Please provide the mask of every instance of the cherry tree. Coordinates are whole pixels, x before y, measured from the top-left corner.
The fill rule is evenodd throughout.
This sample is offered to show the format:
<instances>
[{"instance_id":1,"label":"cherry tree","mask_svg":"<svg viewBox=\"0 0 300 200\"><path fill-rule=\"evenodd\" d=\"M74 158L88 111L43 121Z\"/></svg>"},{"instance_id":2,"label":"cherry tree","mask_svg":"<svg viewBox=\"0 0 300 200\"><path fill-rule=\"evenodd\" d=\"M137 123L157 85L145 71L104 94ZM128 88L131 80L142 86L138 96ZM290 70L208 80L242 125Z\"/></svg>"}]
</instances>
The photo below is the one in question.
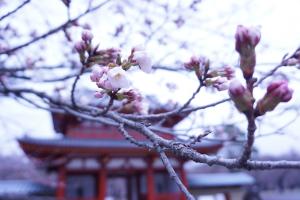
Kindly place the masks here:
<instances>
[{"instance_id":1,"label":"cherry tree","mask_svg":"<svg viewBox=\"0 0 300 200\"><path fill-rule=\"evenodd\" d=\"M283 104L289 104L293 96L293 89L289 86L288 79L275 80L268 84L262 97L256 96L254 92L263 84L266 79L271 79L278 70L284 67L299 67L300 59L300 49L282 58L281 62L267 73L256 77L256 48L263 39L259 28L237 25L236 32L231 34L235 39L235 49L239 56L239 63L236 71L232 63L219 67L213 67L210 59L204 56L191 56L190 60L181 60L181 66L175 67L164 66L154 62L149 53L156 49L147 48L143 45L132 45L131 50L122 49L122 41L119 47L104 48L95 40L98 36L92 33L90 25L79 20L91 13L104 10L124 14L128 5L135 9L140 9L133 0L125 3L115 3L109 0L103 1L95 5L91 1L81 13L74 17L72 13L72 1L63 0L61 5L66 7L66 21L61 24L42 33L37 30L33 30L24 34L18 24L10 23L14 16L30 5L31 1L27 0L0 16L0 20L5 26L0 27L0 94L5 98L13 98L19 101L28 103L40 109L44 109L56 113L65 113L84 119L117 127L126 139L134 144L157 152L171 177L188 199L194 199L175 172L165 152L170 151L182 158L209 165L216 165L231 169L263 170L300 168L300 161L272 160L254 160L251 156L256 134L256 123L263 116L267 116ZM203 154L193 150L193 145L200 142L210 136L212 131L205 130L201 133L195 136L184 135L185 137L172 140L165 139L159 136L156 132L173 132L173 130L163 129L158 126L172 116L182 113L188 114L219 106L224 104L230 104L246 119L247 125L244 129L246 136L242 150L239 156L231 158ZM146 100L142 90L135 88L131 81L132 72L139 71L154 76L155 70L164 70L171 73L189 73L196 77L197 88L183 104L167 112L155 114L149 113ZM167 4L163 4L153 1L153 6L163 10L166 15L162 26L152 27L153 21L145 16L142 34L146 42L151 41L170 17L170 8ZM205 89L212 89L214 95L228 90L228 97L205 105L191 106L192 101ZM55 51L65 57L62 62L54 65L48 64L49 59L56 60L47 49L52 44L42 44L55 34L61 34L62 47ZM102 102L103 106L95 106L80 100L80 84L93 85L97 90L83 95L96 101ZM147 137L150 143L145 143L135 140L127 129L132 129ZM118 38L126 27L122 23L117 25L112 38ZM192 12L196 12L201 1L191 1L187 8ZM185 22L184 18L177 16L173 22L179 29ZM49 83L54 84L48 92L38 86ZM169 36L166 32L162 36L154 39L160 44L164 43L164 37ZM35 46L39 50L46 53L34 55L30 52L36 52ZM235 71L242 72L243 77L235 77ZM188 49L184 43L179 42L178 47ZM9 6L9 1L2 1L3 6ZM61 87L67 81L71 84L67 87ZM74 32L80 32L81 38L76 37ZM143 83L138 84L143 88Z\"/></svg>"}]
</instances>

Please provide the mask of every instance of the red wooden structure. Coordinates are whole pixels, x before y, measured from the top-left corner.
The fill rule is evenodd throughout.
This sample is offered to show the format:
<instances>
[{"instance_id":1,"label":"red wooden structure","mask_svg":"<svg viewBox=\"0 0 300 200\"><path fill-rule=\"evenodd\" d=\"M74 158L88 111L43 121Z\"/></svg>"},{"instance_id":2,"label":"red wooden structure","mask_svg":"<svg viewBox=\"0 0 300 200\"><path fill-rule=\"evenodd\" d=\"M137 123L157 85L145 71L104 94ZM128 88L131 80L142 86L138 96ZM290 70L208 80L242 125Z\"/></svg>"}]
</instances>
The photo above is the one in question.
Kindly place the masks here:
<instances>
[{"instance_id":1,"label":"red wooden structure","mask_svg":"<svg viewBox=\"0 0 300 200\"><path fill-rule=\"evenodd\" d=\"M167 173L161 161L155 152L134 145L129 142L118 132L117 128L88 121L81 121L69 115L63 114L53 114L53 122L55 131L63 134L63 137L56 139L45 139L23 138L18 140L25 153L38 162L50 173L56 174L57 178L56 197L60 200L164 200L181 200L185 199ZM187 185L186 174L183 167L185 160L180 159L169 153L170 160L174 168L181 177L184 183ZM214 153L222 146L219 144L202 142L194 147L198 151L204 153ZM175 115L164 123L163 126L168 127L172 127L186 116ZM129 130L130 134L139 141L146 140L143 136L136 132ZM171 139L174 135L160 133L160 136Z\"/></svg>"}]
</instances>

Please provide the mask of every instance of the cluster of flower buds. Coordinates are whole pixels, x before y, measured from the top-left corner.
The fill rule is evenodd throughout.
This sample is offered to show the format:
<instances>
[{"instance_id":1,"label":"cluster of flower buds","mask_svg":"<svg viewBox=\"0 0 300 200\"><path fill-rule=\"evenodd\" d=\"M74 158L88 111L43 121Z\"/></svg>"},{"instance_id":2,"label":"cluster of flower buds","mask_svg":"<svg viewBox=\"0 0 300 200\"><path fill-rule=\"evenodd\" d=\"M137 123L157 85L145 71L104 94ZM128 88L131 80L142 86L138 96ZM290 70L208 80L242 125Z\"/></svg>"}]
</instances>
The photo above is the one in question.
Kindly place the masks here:
<instances>
[{"instance_id":1,"label":"cluster of flower buds","mask_svg":"<svg viewBox=\"0 0 300 200\"><path fill-rule=\"evenodd\" d=\"M103 66L107 65L110 63L116 63L116 61L120 53L120 50L115 48L104 49L100 50L99 51L98 46L94 47L92 45L93 34L89 31L84 31L81 36L81 41L77 42L75 45L75 49L79 54L81 63L85 65L86 67L90 67L97 64Z\"/></svg>"},{"instance_id":2,"label":"cluster of flower buds","mask_svg":"<svg viewBox=\"0 0 300 200\"><path fill-rule=\"evenodd\" d=\"M184 63L184 67L189 70L194 71L198 78L199 79L203 79L203 76L208 72L210 64L210 62L208 58L202 56L198 57L192 56L190 59L190 61L186 63Z\"/></svg>"},{"instance_id":3,"label":"cluster of flower buds","mask_svg":"<svg viewBox=\"0 0 300 200\"><path fill-rule=\"evenodd\" d=\"M258 43L259 43L261 36L260 30L258 28L254 27L245 27L241 25L240 24L237 28L235 36L235 47L236 51L240 54L240 67L242 70L244 78L248 80L252 78L254 71L254 70L256 63L256 59L255 48Z\"/></svg>"},{"instance_id":4,"label":"cluster of flower buds","mask_svg":"<svg viewBox=\"0 0 300 200\"><path fill-rule=\"evenodd\" d=\"M234 78L235 76L235 71L232 67L228 66L223 66L225 67L218 68L218 69L208 73L208 77L209 75L213 76L217 76L224 77L228 80L230 80Z\"/></svg>"},{"instance_id":5,"label":"cluster of flower buds","mask_svg":"<svg viewBox=\"0 0 300 200\"><path fill-rule=\"evenodd\" d=\"M142 97L139 91L135 89L131 89L127 91L124 91L122 94L124 97L125 98L130 102L137 101L142 101Z\"/></svg>"},{"instance_id":6,"label":"cluster of flower buds","mask_svg":"<svg viewBox=\"0 0 300 200\"><path fill-rule=\"evenodd\" d=\"M234 69L228 66L225 66L214 70L208 71L206 77L205 82L206 86L211 86L215 88L219 91L227 90L228 88L228 81L235 77L235 73Z\"/></svg>"},{"instance_id":7,"label":"cluster of flower buds","mask_svg":"<svg viewBox=\"0 0 300 200\"><path fill-rule=\"evenodd\" d=\"M93 38L93 34L89 31L84 31L81 36L82 40L83 41L87 44L90 44Z\"/></svg>"},{"instance_id":8,"label":"cluster of flower buds","mask_svg":"<svg viewBox=\"0 0 300 200\"><path fill-rule=\"evenodd\" d=\"M130 89L130 90L122 92L122 96L127 100L123 103L123 111L130 113L147 114L148 112L149 106L143 98L139 91L134 89Z\"/></svg>"},{"instance_id":9,"label":"cluster of flower buds","mask_svg":"<svg viewBox=\"0 0 300 200\"><path fill-rule=\"evenodd\" d=\"M287 81L281 80L282 81L277 81L273 82L267 87L267 91L263 98L258 101L255 111L255 115L258 116L264 115L266 112L274 110L275 107L281 102L287 102L291 100L293 94L293 90L288 87L288 85Z\"/></svg>"},{"instance_id":10,"label":"cluster of flower buds","mask_svg":"<svg viewBox=\"0 0 300 200\"><path fill-rule=\"evenodd\" d=\"M108 65L102 66L98 64L93 66L91 75L90 76L91 81L96 83L97 87L102 89L101 91L97 91L94 96L97 98L102 98L106 94L110 95L113 94L114 99L120 101L127 100L123 102L123 107L132 112L139 113L147 113L147 105L143 100L143 99L138 91L132 89L125 91L123 89L130 87L131 83L128 77L128 70L133 66L139 66L141 70L148 73L151 72L152 67L151 60L144 48L139 46L132 49L130 56L126 59L122 61L119 53L116 62L110 62ZM114 54L116 52L112 48L110 54Z\"/></svg>"},{"instance_id":11,"label":"cluster of flower buds","mask_svg":"<svg viewBox=\"0 0 300 200\"><path fill-rule=\"evenodd\" d=\"M300 48L298 48L292 56L288 58L283 60L282 63L284 65L288 66L292 66L299 65L300 63Z\"/></svg>"},{"instance_id":12,"label":"cluster of flower buds","mask_svg":"<svg viewBox=\"0 0 300 200\"><path fill-rule=\"evenodd\" d=\"M277 81L273 82L267 87L267 91L263 98L259 100L254 111L256 117L264 115L266 112L274 110L277 105L281 102L287 102L291 100L293 94L293 90L288 87L288 85L287 81L284 81L280 80L282 81ZM241 112L246 113L253 108L253 106L254 100L252 95L239 81L235 80L234 80L230 83L229 88L229 95L230 97L233 101L237 109Z\"/></svg>"},{"instance_id":13,"label":"cluster of flower buds","mask_svg":"<svg viewBox=\"0 0 300 200\"><path fill-rule=\"evenodd\" d=\"M145 50L145 48L141 45L135 47L131 49L131 54L129 57L129 62L133 65L138 65L142 71L143 71L146 73L151 73L152 69L152 63L151 59L148 54Z\"/></svg>"},{"instance_id":14,"label":"cluster of flower buds","mask_svg":"<svg viewBox=\"0 0 300 200\"><path fill-rule=\"evenodd\" d=\"M248 89L246 89L238 80L234 80L230 82L228 92L229 90L229 95L236 107L240 112L246 113L252 108L254 101L254 100L251 93L250 93Z\"/></svg>"},{"instance_id":15,"label":"cluster of flower buds","mask_svg":"<svg viewBox=\"0 0 300 200\"><path fill-rule=\"evenodd\" d=\"M126 88L130 86L130 82L128 78L127 72L120 67L121 66L116 66L110 65L112 66L99 67L101 66L94 66L92 72L90 76L92 82L96 82L97 86L102 89L108 91L121 89L119 88Z\"/></svg>"},{"instance_id":16,"label":"cluster of flower buds","mask_svg":"<svg viewBox=\"0 0 300 200\"><path fill-rule=\"evenodd\" d=\"M235 73L234 69L229 66L225 66L217 69L210 69L210 60L205 57L198 57L192 56L194 57L191 57L189 62L184 63L184 66L187 70L194 71L199 80L204 81L206 87L207 86L211 86L215 88L219 91L227 90L228 88L228 80L230 80L234 77L234 73Z\"/></svg>"},{"instance_id":17,"label":"cluster of flower buds","mask_svg":"<svg viewBox=\"0 0 300 200\"><path fill-rule=\"evenodd\" d=\"M86 60L86 52L90 53L92 48L91 45L91 43L93 38L93 34L89 31L84 31L81 36L81 38L82 40L77 42L75 45L75 49L79 54L81 63L84 64Z\"/></svg>"},{"instance_id":18,"label":"cluster of flower buds","mask_svg":"<svg viewBox=\"0 0 300 200\"><path fill-rule=\"evenodd\" d=\"M215 88L219 91L227 90L228 88L228 82L227 78L218 76L219 77L216 77L208 79L205 80L205 85L207 86L211 86Z\"/></svg>"},{"instance_id":19,"label":"cluster of flower buds","mask_svg":"<svg viewBox=\"0 0 300 200\"><path fill-rule=\"evenodd\" d=\"M90 55L87 60L87 67L93 66L94 65L98 65L96 64L103 66L107 65L110 63L116 63L116 61L118 57L120 54L120 50L116 48L108 48L110 49L98 50L94 51L93 54L94 55Z\"/></svg>"},{"instance_id":20,"label":"cluster of flower buds","mask_svg":"<svg viewBox=\"0 0 300 200\"><path fill-rule=\"evenodd\" d=\"M260 42L261 36L260 32L257 28L251 27L249 28L239 25L236 32L235 37L236 41L235 46L236 51L240 54L240 67L247 82L247 89L241 83L236 80L232 81L229 86L229 95L236 107L240 112L246 113L252 113L256 117L263 115L267 112L274 110L277 105L281 102L287 102L291 99L293 94L293 90L288 87L287 81L276 81L272 83L268 86L267 91L263 98L258 101L254 110L253 106L254 102L253 93L253 83L254 83L252 79L256 62L255 46ZM282 64L289 65L294 65L299 63L300 57L300 49L299 52L297 50L290 58L283 60Z\"/></svg>"}]
</instances>

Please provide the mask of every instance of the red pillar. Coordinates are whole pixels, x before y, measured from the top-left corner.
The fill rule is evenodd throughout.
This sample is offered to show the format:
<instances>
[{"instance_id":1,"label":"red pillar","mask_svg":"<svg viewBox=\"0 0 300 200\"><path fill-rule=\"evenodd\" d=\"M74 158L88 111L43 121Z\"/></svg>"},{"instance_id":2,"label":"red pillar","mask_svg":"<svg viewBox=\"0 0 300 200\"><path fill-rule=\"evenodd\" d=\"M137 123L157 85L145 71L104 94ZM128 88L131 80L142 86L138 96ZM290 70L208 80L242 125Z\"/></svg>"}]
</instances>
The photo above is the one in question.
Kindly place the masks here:
<instances>
[{"instance_id":1,"label":"red pillar","mask_svg":"<svg viewBox=\"0 0 300 200\"><path fill-rule=\"evenodd\" d=\"M231 196L229 192L226 192L225 195L225 199L227 200L231 200Z\"/></svg>"},{"instance_id":2,"label":"red pillar","mask_svg":"<svg viewBox=\"0 0 300 200\"><path fill-rule=\"evenodd\" d=\"M62 164L59 168L58 173L57 186L56 195L58 200L64 200L65 198L65 194L66 178L66 172L64 164L63 166Z\"/></svg>"},{"instance_id":3,"label":"red pillar","mask_svg":"<svg viewBox=\"0 0 300 200\"><path fill-rule=\"evenodd\" d=\"M149 157L147 161L148 166L147 167L146 177L147 179L147 200L155 200L155 194L154 179L154 175L153 162L154 158L153 157Z\"/></svg>"},{"instance_id":4,"label":"red pillar","mask_svg":"<svg viewBox=\"0 0 300 200\"><path fill-rule=\"evenodd\" d=\"M184 185L188 188L188 184L185 171L184 168L184 162L180 162L180 170L181 180ZM185 195L181 192L180 200L186 200Z\"/></svg>"},{"instance_id":5,"label":"red pillar","mask_svg":"<svg viewBox=\"0 0 300 200\"><path fill-rule=\"evenodd\" d=\"M99 178L98 183L99 181L98 188L98 200L104 200L106 195L106 183L107 171L106 166L107 160L108 159L104 158L100 160L101 164L101 167L99 171L99 175L98 176Z\"/></svg>"}]
</instances>

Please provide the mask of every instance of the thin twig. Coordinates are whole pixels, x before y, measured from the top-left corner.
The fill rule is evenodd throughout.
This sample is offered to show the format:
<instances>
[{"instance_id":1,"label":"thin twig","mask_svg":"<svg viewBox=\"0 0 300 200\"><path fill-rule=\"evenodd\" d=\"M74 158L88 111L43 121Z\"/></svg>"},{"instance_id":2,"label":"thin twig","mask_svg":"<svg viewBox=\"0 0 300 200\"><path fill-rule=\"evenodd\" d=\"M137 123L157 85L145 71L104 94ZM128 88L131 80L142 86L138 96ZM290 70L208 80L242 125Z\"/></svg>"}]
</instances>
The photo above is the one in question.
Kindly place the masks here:
<instances>
[{"instance_id":1,"label":"thin twig","mask_svg":"<svg viewBox=\"0 0 300 200\"><path fill-rule=\"evenodd\" d=\"M153 146L152 146L145 142L138 141L130 135L129 134L127 130L125 128L123 123L121 123L118 128L125 138L125 139L134 144L137 146L149 149L149 150L153 149Z\"/></svg>"},{"instance_id":2,"label":"thin twig","mask_svg":"<svg viewBox=\"0 0 300 200\"><path fill-rule=\"evenodd\" d=\"M8 17L13 14L17 12L19 10L24 6L30 2L32 0L27 0L25 1L13 10L0 17L0 21L1 21L7 17Z\"/></svg>"},{"instance_id":3,"label":"thin twig","mask_svg":"<svg viewBox=\"0 0 300 200\"><path fill-rule=\"evenodd\" d=\"M87 14L95 11L100 8L112 0L107 0L92 8L88 9L83 13L72 19L49 31L37 37L36 37L29 41L17 46L7 50L1 51L0 54L10 54L18 50L31 45L32 44L42 39L44 39L51 35L56 33L61 30L65 28L71 24L78 20Z\"/></svg>"},{"instance_id":4,"label":"thin twig","mask_svg":"<svg viewBox=\"0 0 300 200\"><path fill-rule=\"evenodd\" d=\"M185 145L192 146L199 142L204 138L210 134L212 132L210 131L205 131L203 134L199 135L196 137L192 137L191 140Z\"/></svg>"},{"instance_id":5,"label":"thin twig","mask_svg":"<svg viewBox=\"0 0 300 200\"><path fill-rule=\"evenodd\" d=\"M200 91L200 90L203 86L202 82L200 82L200 83L196 90L184 105L177 110L177 113L181 112L183 110L189 106L192 101Z\"/></svg>"},{"instance_id":6,"label":"thin twig","mask_svg":"<svg viewBox=\"0 0 300 200\"><path fill-rule=\"evenodd\" d=\"M186 187L182 182L176 173L169 160L165 153L161 148L162 147L157 146L155 147L160 156L161 159L171 178L176 183L179 188L184 194L188 200L195 200L195 199L192 195L187 189Z\"/></svg>"},{"instance_id":7,"label":"thin twig","mask_svg":"<svg viewBox=\"0 0 300 200\"><path fill-rule=\"evenodd\" d=\"M71 101L74 107L77 107L75 96L75 91L78 80L79 82L80 77L84 71L85 67L85 65L82 65L82 66L72 85L71 94Z\"/></svg>"},{"instance_id":8,"label":"thin twig","mask_svg":"<svg viewBox=\"0 0 300 200\"><path fill-rule=\"evenodd\" d=\"M145 119L151 120L155 120L164 118L166 116L170 116L175 115L178 113L178 109L175 109L175 110L167 112L156 114L140 115L124 114L120 114L124 117L129 118L127 119L140 120L147 120ZM216 102L205 105L192 108L187 108L182 110L181 113L186 113L193 112L199 110L201 110L219 105L220 104L227 102L231 100L230 98L226 98Z\"/></svg>"},{"instance_id":9,"label":"thin twig","mask_svg":"<svg viewBox=\"0 0 300 200\"><path fill-rule=\"evenodd\" d=\"M109 97L110 97L108 104L104 109L103 112L100 113L100 115L105 115L109 110L112 106L115 98L115 94L116 95L118 91L114 92L112 92Z\"/></svg>"},{"instance_id":10,"label":"thin twig","mask_svg":"<svg viewBox=\"0 0 300 200\"><path fill-rule=\"evenodd\" d=\"M275 67L265 75L257 81L254 85L254 87L256 87L260 84L266 79L271 76L280 68L284 66L285 65L280 64Z\"/></svg>"}]
</instances>

